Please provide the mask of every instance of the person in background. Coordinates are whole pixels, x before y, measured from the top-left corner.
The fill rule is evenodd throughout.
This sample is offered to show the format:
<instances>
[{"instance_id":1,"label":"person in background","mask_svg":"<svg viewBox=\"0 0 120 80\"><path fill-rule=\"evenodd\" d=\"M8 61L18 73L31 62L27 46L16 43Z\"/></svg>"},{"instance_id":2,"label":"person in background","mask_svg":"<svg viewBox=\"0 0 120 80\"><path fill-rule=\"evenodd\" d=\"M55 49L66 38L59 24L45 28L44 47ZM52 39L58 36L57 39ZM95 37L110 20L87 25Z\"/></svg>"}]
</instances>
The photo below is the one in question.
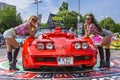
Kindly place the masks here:
<instances>
[{"instance_id":1,"label":"person in background","mask_svg":"<svg viewBox=\"0 0 120 80\"><path fill-rule=\"evenodd\" d=\"M69 32L74 33L73 27L72 26L69 30Z\"/></svg>"},{"instance_id":2,"label":"person in background","mask_svg":"<svg viewBox=\"0 0 120 80\"><path fill-rule=\"evenodd\" d=\"M94 15L92 14L88 14L86 17L86 19L84 25L85 37L89 37L90 34L99 35L103 37L101 41L98 45L98 49L100 58L100 64L99 68L104 68L105 67L109 68L110 66L110 46L112 35L113 35L111 31L104 29L101 28L97 23L94 18ZM105 45L105 50L106 56L104 54L103 48ZM105 56L105 58L103 57Z\"/></svg>"},{"instance_id":3,"label":"person in background","mask_svg":"<svg viewBox=\"0 0 120 80\"><path fill-rule=\"evenodd\" d=\"M19 45L15 39L15 38L18 34L18 36L23 36L27 34L29 34L30 37L34 37L35 34L37 29L38 17L34 15L33 15L29 17L27 22L24 23L20 25L9 29L4 32L3 35L4 36L7 48L7 55L9 62L9 70L18 70L20 69L16 68L17 58L16 60L19 50L20 46ZM14 50L13 55L12 52L13 48Z\"/></svg>"}]
</instances>

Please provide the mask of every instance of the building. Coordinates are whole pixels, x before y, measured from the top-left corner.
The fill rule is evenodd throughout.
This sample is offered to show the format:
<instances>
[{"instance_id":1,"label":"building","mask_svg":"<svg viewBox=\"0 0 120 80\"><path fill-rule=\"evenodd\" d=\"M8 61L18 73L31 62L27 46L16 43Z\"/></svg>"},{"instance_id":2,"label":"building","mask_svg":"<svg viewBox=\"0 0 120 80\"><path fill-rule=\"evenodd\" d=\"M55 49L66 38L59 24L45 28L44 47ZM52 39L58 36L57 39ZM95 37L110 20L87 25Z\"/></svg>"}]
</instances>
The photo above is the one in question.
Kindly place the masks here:
<instances>
[{"instance_id":1,"label":"building","mask_svg":"<svg viewBox=\"0 0 120 80\"><path fill-rule=\"evenodd\" d=\"M8 4L1 2L0 3L0 9L4 9L2 8L6 6L10 7L14 7L16 10L16 6Z\"/></svg>"}]
</instances>

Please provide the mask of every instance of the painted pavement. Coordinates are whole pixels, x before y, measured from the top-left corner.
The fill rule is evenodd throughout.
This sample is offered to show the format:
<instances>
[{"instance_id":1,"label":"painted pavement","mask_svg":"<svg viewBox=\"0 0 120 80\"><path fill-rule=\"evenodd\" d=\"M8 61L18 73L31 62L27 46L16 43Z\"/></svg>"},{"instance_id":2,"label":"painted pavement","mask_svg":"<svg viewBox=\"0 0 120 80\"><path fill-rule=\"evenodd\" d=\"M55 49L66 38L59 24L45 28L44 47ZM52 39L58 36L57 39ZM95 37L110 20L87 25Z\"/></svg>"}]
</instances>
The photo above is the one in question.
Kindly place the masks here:
<instances>
[{"instance_id":1,"label":"painted pavement","mask_svg":"<svg viewBox=\"0 0 120 80\"><path fill-rule=\"evenodd\" d=\"M45 67L41 69L30 71L24 71L22 67L21 60L21 58L19 58L17 65L17 67L21 70L19 71L12 71L8 70L8 63L7 59L4 57L0 58L0 80L2 79L3 80L30 80L28 79L37 80L42 80L40 79L45 80L47 79L52 80L65 80L69 79L74 80L72 79L77 80L120 80L120 58L114 57L116 58L111 58L111 68L108 69L108 68L99 69L98 66L99 66L98 62L93 69L84 69L80 67L75 67L63 68L59 68Z\"/></svg>"}]
</instances>

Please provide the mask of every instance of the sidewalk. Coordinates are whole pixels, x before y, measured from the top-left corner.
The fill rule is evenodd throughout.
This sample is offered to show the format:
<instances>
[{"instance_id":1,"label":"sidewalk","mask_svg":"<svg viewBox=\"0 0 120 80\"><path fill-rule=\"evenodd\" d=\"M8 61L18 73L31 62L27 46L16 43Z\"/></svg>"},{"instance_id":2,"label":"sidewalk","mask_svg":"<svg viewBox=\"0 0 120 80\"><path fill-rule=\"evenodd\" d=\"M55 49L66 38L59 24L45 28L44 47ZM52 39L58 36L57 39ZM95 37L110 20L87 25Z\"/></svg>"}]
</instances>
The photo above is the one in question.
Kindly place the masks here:
<instances>
[{"instance_id":1,"label":"sidewalk","mask_svg":"<svg viewBox=\"0 0 120 80\"><path fill-rule=\"evenodd\" d=\"M111 57L120 57L120 50L111 50Z\"/></svg>"}]
</instances>

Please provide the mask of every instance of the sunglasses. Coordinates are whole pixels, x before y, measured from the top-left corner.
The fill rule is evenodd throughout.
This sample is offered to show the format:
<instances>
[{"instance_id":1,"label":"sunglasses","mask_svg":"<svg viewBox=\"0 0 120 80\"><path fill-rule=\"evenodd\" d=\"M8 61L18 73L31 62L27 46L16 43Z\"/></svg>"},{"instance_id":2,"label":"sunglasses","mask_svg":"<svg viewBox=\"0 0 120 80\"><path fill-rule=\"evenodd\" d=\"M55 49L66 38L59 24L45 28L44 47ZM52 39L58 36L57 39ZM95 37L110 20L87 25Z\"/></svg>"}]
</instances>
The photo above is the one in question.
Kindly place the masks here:
<instances>
[{"instance_id":1,"label":"sunglasses","mask_svg":"<svg viewBox=\"0 0 120 80\"><path fill-rule=\"evenodd\" d=\"M86 18L86 20L90 20L90 18Z\"/></svg>"}]
</instances>

